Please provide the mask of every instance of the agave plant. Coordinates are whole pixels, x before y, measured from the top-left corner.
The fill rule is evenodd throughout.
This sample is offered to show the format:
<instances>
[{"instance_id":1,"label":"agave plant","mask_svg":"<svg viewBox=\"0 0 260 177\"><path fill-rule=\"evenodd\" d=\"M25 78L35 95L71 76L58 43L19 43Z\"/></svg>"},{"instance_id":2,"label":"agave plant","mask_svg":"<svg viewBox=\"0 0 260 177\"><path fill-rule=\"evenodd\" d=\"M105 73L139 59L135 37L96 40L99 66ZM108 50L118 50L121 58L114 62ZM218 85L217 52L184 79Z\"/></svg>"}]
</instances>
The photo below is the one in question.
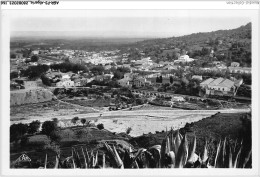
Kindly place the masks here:
<instances>
[{"instance_id":1,"label":"agave plant","mask_svg":"<svg viewBox=\"0 0 260 177\"><path fill-rule=\"evenodd\" d=\"M213 157L209 155L209 150L208 143L206 140L202 152L196 155L197 140L195 135L189 144L186 133L182 136L179 131L175 132L171 129L171 131L167 132L165 137L160 145L155 145L147 149L141 148L136 150L132 150L131 147L122 151L115 146L104 142L105 153L99 150L88 152L88 150L81 147L81 152L80 153L74 148L71 149L71 156L67 157L61 162L59 153L56 156L56 160L54 168L122 168L120 169L127 168L240 168L251 167L252 149L246 154L243 145L243 140L239 143L236 141L232 143L226 138L225 138L217 143L216 152ZM46 153L45 163L43 168L47 168L47 155Z\"/></svg>"}]
</instances>

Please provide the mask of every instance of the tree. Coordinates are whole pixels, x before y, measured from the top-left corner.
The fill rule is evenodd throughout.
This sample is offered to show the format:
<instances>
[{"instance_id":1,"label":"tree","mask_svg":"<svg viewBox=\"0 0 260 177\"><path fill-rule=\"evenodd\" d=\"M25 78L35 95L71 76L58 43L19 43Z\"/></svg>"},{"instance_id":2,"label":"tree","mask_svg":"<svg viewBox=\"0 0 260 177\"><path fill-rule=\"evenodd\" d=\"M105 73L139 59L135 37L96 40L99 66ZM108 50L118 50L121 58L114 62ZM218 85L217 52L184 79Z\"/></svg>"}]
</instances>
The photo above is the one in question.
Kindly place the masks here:
<instances>
[{"instance_id":1,"label":"tree","mask_svg":"<svg viewBox=\"0 0 260 177\"><path fill-rule=\"evenodd\" d=\"M11 143L12 141L16 141L20 139L22 136L28 132L28 126L29 125L20 123L18 124L12 124L10 127L10 139Z\"/></svg>"},{"instance_id":2,"label":"tree","mask_svg":"<svg viewBox=\"0 0 260 177\"><path fill-rule=\"evenodd\" d=\"M160 81L159 77L157 75L156 79L156 83L159 83Z\"/></svg>"},{"instance_id":3,"label":"tree","mask_svg":"<svg viewBox=\"0 0 260 177\"><path fill-rule=\"evenodd\" d=\"M86 122L86 120L87 119L83 118L81 120L82 125L84 126Z\"/></svg>"},{"instance_id":4,"label":"tree","mask_svg":"<svg viewBox=\"0 0 260 177\"><path fill-rule=\"evenodd\" d=\"M43 84L47 86L51 86L51 80L47 77L45 75L41 75L41 79Z\"/></svg>"},{"instance_id":5,"label":"tree","mask_svg":"<svg viewBox=\"0 0 260 177\"><path fill-rule=\"evenodd\" d=\"M38 62L39 58L37 55L33 55L31 58L31 62Z\"/></svg>"},{"instance_id":6,"label":"tree","mask_svg":"<svg viewBox=\"0 0 260 177\"><path fill-rule=\"evenodd\" d=\"M97 128L100 130L104 129L104 125L101 123L97 125Z\"/></svg>"},{"instance_id":7,"label":"tree","mask_svg":"<svg viewBox=\"0 0 260 177\"><path fill-rule=\"evenodd\" d=\"M30 79L34 78L38 78L47 71L49 70L49 66L47 65L38 65L36 66L31 66L26 69L23 73L23 76L29 77Z\"/></svg>"},{"instance_id":8,"label":"tree","mask_svg":"<svg viewBox=\"0 0 260 177\"><path fill-rule=\"evenodd\" d=\"M45 121L42 125L42 133L48 136L50 136L50 133L56 130L57 130L57 124L53 121Z\"/></svg>"},{"instance_id":9,"label":"tree","mask_svg":"<svg viewBox=\"0 0 260 177\"><path fill-rule=\"evenodd\" d=\"M52 118L52 120L55 124L56 122L56 126L58 124L59 120L56 118Z\"/></svg>"},{"instance_id":10,"label":"tree","mask_svg":"<svg viewBox=\"0 0 260 177\"><path fill-rule=\"evenodd\" d=\"M124 77L124 73L120 72L121 71L116 70L114 73L113 79L117 79L118 80L123 78Z\"/></svg>"},{"instance_id":11,"label":"tree","mask_svg":"<svg viewBox=\"0 0 260 177\"><path fill-rule=\"evenodd\" d=\"M95 75L101 75L104 71L104 67L102 66L95 66L89 70Z\"/></svg>"},{"instance_id":12,"label":"tree","mask_svg":"<svg viewBox=\"0 0 260 177\"><path fill-rule=\"evenodd\" d=\"M79 117L75 117L70 121L74 124L75 124L79 121Z\"/></svg>"},{"instance_id":13,"label":"tree","mask_svg":"<svg viewBox=\"0 0 260 177\"><path fill-rule=\"evenodd\" d=\"M28 133L32 134L38 132L41 124L40 121L36 120L37 121L33 121L29 124L29 128Z\"/></svg>"},{"instance_id":14,"label":"tree","mask_svg":"<svg viewBox=\"0 0 260 177\"><path fill-rule=\"evenodd\" d=\"M173 82L173 78L174 77L170 76L170 81L171 85Z\"/></svg>"},{"instance_id":15,"label":"tree","mask_svg":"<svg viewBox=\"0 0 260 177\"><path fill-rule=\"evenodd\" d=\"M203 56L208 55L209 55L210 51L208 48L203 47L201 51L201 53Z\"/></svg>"},{"instance_id":16,"label":"tree","mask_svg":"<svg viewBox=\"0 0 260 177\"><path fill-rule=\"evenodd\" d=\"M162 83L163 81L163 79L161 75L159 78L159 82Z\"/></svg>"}]
</instances>

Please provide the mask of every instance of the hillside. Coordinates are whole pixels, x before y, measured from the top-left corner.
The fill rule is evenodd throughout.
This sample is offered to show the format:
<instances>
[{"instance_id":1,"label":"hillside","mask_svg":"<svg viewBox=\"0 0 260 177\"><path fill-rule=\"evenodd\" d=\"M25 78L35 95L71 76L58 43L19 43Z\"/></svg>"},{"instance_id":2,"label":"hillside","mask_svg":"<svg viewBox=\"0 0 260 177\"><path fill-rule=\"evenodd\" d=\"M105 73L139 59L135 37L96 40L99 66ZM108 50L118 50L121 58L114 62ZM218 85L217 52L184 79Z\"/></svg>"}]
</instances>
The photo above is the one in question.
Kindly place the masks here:
<instances>
[{"instance_id":1,"label":"hillside","mask_svg":"<svg viewBox=\"0 0 260 177\"><path fill-rule=\"evenodd\" d=\"M187 51L189 56L192 58L207 60L207 58L210 54L211 50L213 50L215 59L217 60L226 62L229 66L230 63L235 61L240 63L242 66L251 67L251 29L252 31L251 22L245 25L235 29L225 30L221 30L209 32L201 33L195 33L188 35L177 37L154 39L141 41L131 45L130 56L138 56L131 54L134 47L137 51L144 51L145 55L151 57L155 61L169 61L177 59L178 55L177 51L181 49Z\"/></svg>"},{"instance_id":2,"label":"hillside","mask_svg":"<svg viewBox=\"0 0 260 177\"><path fill-rule=\"evenodd\" d=\"M209 45L209 46L214 44L210 42L219 40L223 40L222 42L226 44L226 43L231 42L244 42L248 44L252 43L251 42L251 23L249 23L245 25L235 29L227 30L220 30L211 32L199 33L195 33L188 35L177 37L166 38L147 40L135 43L140 47L148 47L152 45L157 45L160 47L178 47L187 46L187 47L200 44Z\"/></svg>"}]
</instances>

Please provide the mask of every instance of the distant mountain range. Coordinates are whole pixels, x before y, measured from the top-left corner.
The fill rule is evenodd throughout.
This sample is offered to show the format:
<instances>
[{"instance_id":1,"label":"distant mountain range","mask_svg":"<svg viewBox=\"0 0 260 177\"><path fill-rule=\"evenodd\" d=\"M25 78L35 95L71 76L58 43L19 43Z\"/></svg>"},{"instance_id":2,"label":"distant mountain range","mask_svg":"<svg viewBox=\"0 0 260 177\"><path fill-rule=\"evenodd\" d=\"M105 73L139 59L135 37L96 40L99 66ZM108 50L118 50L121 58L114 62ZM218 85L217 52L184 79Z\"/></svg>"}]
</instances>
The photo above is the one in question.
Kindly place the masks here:
<instances>
[{"instance_id":1,"label":"distant mountain range","mask_svg":"<svg viewBox=\"0 0 260 177\"><path fill-rule=\"evenodd\" d=\"M181 36L177 37L163 38L150 39L144 38L101 38L103 37L96 38L76 37L78 38L69 37L71 36L64 37L65 34L57 36L53 35L49 38L47 34L41 36L37 33L32 33L30 37L11 37L11 48L20 47L24 47L24 46L33 48L50 47L58 47L71 49L88 50L108 50L119 49L127 52L127 49L131 48L135 48L139 50L143 51L148 49L149 52L159 50L173 49L176 48L185 49L188 51L193 51L200 50L204 47L209 48L216 48L220 51L224 51L229 49L235 44L240 47L247 51L251 51L251 30L252 32L251 22L245 25L235 29L227 30L220 30L211 32L195 33L188 35ZM40 44L45 43L45 46Z\"/></svg>"}]
</instances>

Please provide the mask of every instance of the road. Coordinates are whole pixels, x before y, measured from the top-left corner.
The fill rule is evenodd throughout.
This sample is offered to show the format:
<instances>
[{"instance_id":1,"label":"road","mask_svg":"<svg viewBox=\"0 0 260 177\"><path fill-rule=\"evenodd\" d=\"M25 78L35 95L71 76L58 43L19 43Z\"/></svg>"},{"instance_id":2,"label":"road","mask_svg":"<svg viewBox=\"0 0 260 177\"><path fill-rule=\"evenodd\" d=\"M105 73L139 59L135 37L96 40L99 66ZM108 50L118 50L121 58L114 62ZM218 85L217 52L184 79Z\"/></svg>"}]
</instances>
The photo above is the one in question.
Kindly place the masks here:
<instances>
[{"instance_id":1,"label":"road","mask_svg":"<svg viewBox=\"0 0 260 177\"><path fill-rule=\"evenodd\" d=\"M74 117L85 118L89 120L104 119L111 119L115 118L120 119L127 119L146 116L145 117L161 118L174 119L179 118L184 116L187 117L190 115L196 116L197 115L201 115L208 116L218 113L216 112L225 113L237 113L248 112L251 110L249 109L232 109L210 110L165 110L161 109L163 110L130 110L108 111L92 113L82 114L65 115L55 116L55 118L57 118L62 121L67 120L71 120L73 116ZM51 120L53 118L48 115L41 115L43 116L39 117L40 121L43 122L47 120ZM28 120L11 121L12 125L14 123L29 123L33 120L32 119Z\"/></svg>"}]
</instances>

